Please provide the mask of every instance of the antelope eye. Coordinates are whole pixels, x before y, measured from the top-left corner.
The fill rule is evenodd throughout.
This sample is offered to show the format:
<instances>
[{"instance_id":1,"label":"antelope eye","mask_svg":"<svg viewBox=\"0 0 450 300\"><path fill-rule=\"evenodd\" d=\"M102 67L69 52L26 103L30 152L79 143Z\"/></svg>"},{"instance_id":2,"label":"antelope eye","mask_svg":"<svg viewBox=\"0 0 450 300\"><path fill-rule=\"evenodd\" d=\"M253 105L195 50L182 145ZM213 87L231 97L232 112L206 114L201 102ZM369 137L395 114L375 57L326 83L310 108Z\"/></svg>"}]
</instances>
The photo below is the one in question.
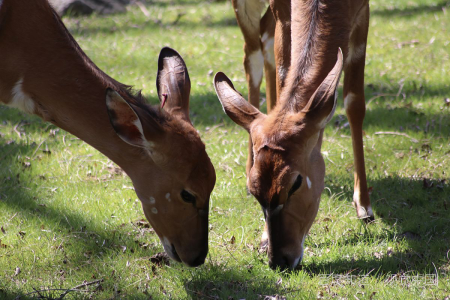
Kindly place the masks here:
<instances>
[{"instance_id":1,"label":"antelope eye","mask_svg":"<svg viewBox=\"0 0 450 300\"><path fill-rule=\"evenodd\" d=\"M185 190L184 189L181 193L181 196L182 198L185 202L195 204L196 198L196 197L187 191Z\"/></svg>"},{"instance_id":2,"label":"antelope eye","mask_svg":"<svg viewBox=\"0 0 450 300\"><path fill-rule=\"evenodd\" d=\"M297 190L299 189L302 183L302 176L300 175L298 175L294 183L289 191L288 196L289 197Z\"/></svg>"}]
</instances>

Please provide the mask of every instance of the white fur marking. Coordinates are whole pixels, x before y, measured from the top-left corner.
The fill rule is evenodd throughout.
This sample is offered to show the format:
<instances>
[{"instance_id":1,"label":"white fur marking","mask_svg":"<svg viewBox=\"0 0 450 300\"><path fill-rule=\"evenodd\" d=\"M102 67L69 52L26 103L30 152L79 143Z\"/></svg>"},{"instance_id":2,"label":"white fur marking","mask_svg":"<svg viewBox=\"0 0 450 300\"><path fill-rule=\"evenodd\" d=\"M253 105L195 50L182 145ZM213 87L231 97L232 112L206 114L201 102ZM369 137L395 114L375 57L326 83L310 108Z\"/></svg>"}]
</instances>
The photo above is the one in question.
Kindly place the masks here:
<instances>
[{"instance_id":1,"label":"white fur marking","mask_svg":"<svg viewBox=\"0 0 450 300\"><path fill-rule=\"evenodd\" d=\"M158 211L154 206L151 210L153 214L157 214L158 212Z\"/></svg>"},{"instance_id":2,"label":"white fur marking","mask_svg":"<svg viewBox=\"0 0 450 300\"><path fill-rule=\"evenodd\" d=\"M22 78L18 80L18 81L15 85L12 90L12 100L7 105L11 107L17 108L27 113L32 114L34 113L35 107L34 101L23 91L23 78Z\"/></svg>"},{"instance_id":3,"label":"white fur marking","mask_svg":"<svg viewBox=\"0 0 450 300\"><path fill-rule=\"evenodd\" d=\"M373 212L371 206L368 207L367 210L362 206L361 207L360 200L361 195L359 191L355 191L353 195L353 200L354 202L357 206L357 216L360 218L364 218L373 216Z\"/></svg>"},{"instance_id":4,"label":"white fur marking","mask_svg":"<svg viewBox=\"0 0 450 300\"><path fill-rule=\"evenodd\" d=\"M275 68L274 48L274 38L269 38L266 44L263 40L264 48L264 56L266 61L274 68Z\"/></svg>"},{"instance_id":5,"label":"white fur marking","mask_svg":"<svg viewBox=\"0 0 450 300\"><path fill-rule=\"evenodd\" d=\"M353 93L348 93L344 100L344 106L345 110L348 110L350 106L350 104L354 101L355 97L355 94Z\"/></svg>"},{"instance_id":6,"label":"white fur marking","mask_svg":"<svg viewBox=\"0 0 450 300\"><path fill-rule=\"evenodd\" d=\"M360 205L360 192L356 190L355 189L353 196L353 201L359 205Z\"/></svg>"},{"instance_id":7,"label":"white fur marking","mask_svg":"<svg viewBox=\"0 0 450 300\"><path fill-rule=\"evenodd\" d=\"M154 197L150 197L149 202L150 200L150 204L155 204L156 201Z\"/></svg>"},{"instance_id":8,"label":"white fur marking","mask_svg":"<svg viewBox=\"0 0 450 300\"><path fill-rule=\"evenodd\" d=\"M265 31L261 38L262 43L265 43L266 39L267 40L269 36L270 35L266 32Z\"/></svg>"},{"instance_id":9,"label":"white fur marking","mask_svg":"<svg viewBox=\"0 0 450 300\"><path fill-rule=\"evenodd\" d=\"M308 176L306 178L308 189L311 189L312 184Z\"/></svg>"},{"instance_id":10,"label":"white fur marking","mask_svg":"<svg viewBox=\"0 0 450 300\"><path fill-rule=\"evenodd\" d=\"M142 136L141 137L143 144L145 147L150 149L154 147L154 143L147 140L145 137L141 121L140 120L136 115L137 118L133 123L138 129Z\"/></svg>"},{"instance_id":11,"label":"white fur marking","mask_svg":"<svg viewBox=\"0 0 450 300\"><path fill-rule=\"evenodd\" d=\"M269 237L267 232L265 229L264 232L263 232L261 240L264 241L268 240Z\"/></svg>"},{"instance_id":12,"label":"white fur marking","mask_svg":"<svg viewBox=\"0 0 450 300\"><path fill-rule=\"evenodd\" d=\"M291 266L291 269L293 269L299 264L303 257L304 251L304 244L305 236L303 236L301 246L301 251L300 256L299 256L296 258Z\"/></svg>"},{"instance_id":13,"label":"white fur marking","mask_svg":"<svg viewBox=\"0 0 450 300\"><path fill-rule=\"evenodd\" d=\"M167 193L165 196L166 199L170 202L171 201L171 197L170 193Z\"/></svg>"},{"instance_id":14,"label":"white fur marking","mask_svg":"<svg viewBox=\"0 0 450 300\"><path fill-rule=\"evenodd\" d=\"M250 73L252 79L252 83L254 87L259 87L260 84L262 80L263 75L264 59L263 55L261 50L258 50L249 55L248 59L249 63Z\"/></svg>"},{"instance_id":15,"label":"white fur marking","mask_svg":"<svg viewBox=\"0 0 450 300\"><path fill-rule=\"evenodd\" d=\"M144 135L143 130L142 124L141 123L139 119L138 118L134 121L133 122L133 123L138 129L142 135Z\"/></svg>"},{"instance_id":16,"label":"white fur marking","mask_svg":"<svg viewBox=\"0 0 450 300\"><path fill-rule=\"evenodd\" d=\"M373 212L371 206L369 206L367 210L367 214L370 216L373 216Z\"/></svg>"},{"instance_id":17,"label":"white fur marking","mask_svg":"<svg viewBox=\"0 0 450 300\"><path fill-rule=\"evenodd\" d=\"M280 66L278 68L278 75L281 80L284 80L285 79L287 75L287 71L284 67Z\"/></svg>"},{"instance_id":18,"label":"white fur marking","mask_svg":"<svg viewBox=\"0 0 450 300\"><path fill-rule=\"evenodd\" d=\"M365 53L366 45L367 44L363 43L355 47L353 44L351 44L349 45L348 52L346 60L346 64L354 63L359 61L364 55Z\"/></svg>"},{"instance_id":19,"label":"white fur marking","mask_svg":"<svg viewBox=\"0 0 450 300\"><path fill-rule=\"evenodd\" d=\"M272 212L272 215L276 215L277 214L283 209L284 205L282 204L278 205Z\"/></svg>"},{"instance_id":20,"label":"white fur marking","mask_svg":"<svg viewBox=\"0 0 450 300\"><path fill-rule=\"evenodd\" d=\"M174 257L173 250L172 246L169 240L165 236L161 239L160 239L164 248L165 252L172 258L175 259Z\"/></svg>"},{"instance_id":21,"label":"white fur marking","mask_svg":"<svg viewBox=\"0 0 450 300\"><path fill-rule=\"evenodd\" d=\"M162 240L162 242L165 249L166 245L167 247L171 248L171 245L169 240L164 236Z\"/></svg>"}]
</instances>

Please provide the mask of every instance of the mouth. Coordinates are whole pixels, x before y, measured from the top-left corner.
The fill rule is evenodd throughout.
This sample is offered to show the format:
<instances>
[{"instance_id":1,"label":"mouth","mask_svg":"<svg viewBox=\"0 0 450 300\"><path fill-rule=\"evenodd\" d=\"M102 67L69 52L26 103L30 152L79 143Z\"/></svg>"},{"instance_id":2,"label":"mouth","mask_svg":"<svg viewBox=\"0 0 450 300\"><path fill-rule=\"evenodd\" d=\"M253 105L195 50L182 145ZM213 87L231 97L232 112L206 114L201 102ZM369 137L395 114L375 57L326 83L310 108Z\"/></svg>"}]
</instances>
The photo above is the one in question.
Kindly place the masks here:
<instances>
[{"instance_id":1,"label":"mouth","mask_svg":"<svg viewBox=\"0 0 450 300\"><path fill-rule=\"evenodd\" d=\"M163 246L165 251L171 259L172 259L178 262L181 262L181 260L176 250L174 245L170 243L170 242L165 236L162 241Z\"/></svg>"}]
</instances>

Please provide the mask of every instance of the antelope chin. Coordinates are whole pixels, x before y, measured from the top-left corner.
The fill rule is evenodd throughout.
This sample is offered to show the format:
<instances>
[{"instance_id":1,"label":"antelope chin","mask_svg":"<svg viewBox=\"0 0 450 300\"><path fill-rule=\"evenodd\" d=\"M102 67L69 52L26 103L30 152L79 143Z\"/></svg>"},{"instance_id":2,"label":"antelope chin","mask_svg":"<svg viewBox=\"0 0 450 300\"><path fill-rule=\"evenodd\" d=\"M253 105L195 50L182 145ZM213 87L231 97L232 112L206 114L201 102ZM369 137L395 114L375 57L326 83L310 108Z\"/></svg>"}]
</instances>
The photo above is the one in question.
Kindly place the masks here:
<instances>
[{"instance_id":1,"label":"antelope chin","mask_svg":"<svg viewBox=\"0 0 450 300\"><path fill-rule=\"evenodd\" d=\"M171 244L169 240L165 237L161 240L165 251L171 259L172 259L178 262L181 262L181 260L173 244Z\"/></svg>"}]
</instances>

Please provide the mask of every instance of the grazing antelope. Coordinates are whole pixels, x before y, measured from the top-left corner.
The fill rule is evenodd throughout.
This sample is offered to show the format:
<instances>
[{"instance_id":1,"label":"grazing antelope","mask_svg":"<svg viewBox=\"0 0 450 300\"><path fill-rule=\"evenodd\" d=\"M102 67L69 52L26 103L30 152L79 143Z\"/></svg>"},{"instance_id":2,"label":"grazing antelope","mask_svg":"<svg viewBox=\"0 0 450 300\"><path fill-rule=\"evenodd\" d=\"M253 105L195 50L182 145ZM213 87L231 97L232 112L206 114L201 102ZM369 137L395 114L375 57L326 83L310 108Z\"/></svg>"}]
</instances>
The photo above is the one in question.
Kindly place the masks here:
<instances>
[{"instance_id":1,"label":"grazing antelope","mask_svg":"<svg viewBox=\"0 0 450 300\"><path fill-rule=\"evenodd\" d=\"M364 84L364 62L369 20L369 9L368 0L271 0L270 4L275 24L274 43L277 78L276 82L278 103L267 115L260 112L252 103L248 103L234 88L230 80L222 73L216 74L214 81L216 92L227 115L235 122L246 129L250 135L251 156L247 168L247 188L258 200L262 207L266 222L261 244L268 246L269 265L273 268L295 268L302 259L304 240L317 214L321 195L324 188L325 165L320 151L322 143L324 127L330 121L336 106L338 82L343 69L345 73L344 86L344 105L349 119L352 136L355 166L354 204L359 218L371 220L373 216L367 187L363 153L362 124L365 113ZM236 14L245 38L245 61L254 54L248 53L246 28L257 21L252 19L250 10L257 1L249 0L237 0L235 6ZM254 74L261 74L250 68L247 77L252 79ZM262 45L265 38L263 33L261 40Z\"/></svg>"},{"instance_id":2,"label":"grazing antelope","mask_svg":"<svg viewBox=\"0 0 450 300\"><path fill-rule=\"evenodd\" d=\"M158 235L169 257L191 266L197 266L203 263L208 251L208 214L209 198L215 183L215 171L206 152L205 147L189 119L189 104L190 80L185 63L177 52L169 48L162 49L158 63L157 88L163 110L148 106L140 95L133 96L128 87L114 80L100 70L84 53L47 2L42 0L0 0L0 102L38 116L47 121L73 134L103 153L122 168L132 180L137 195L141 201L144 213Z\"/></svg>"}]
</instances>

